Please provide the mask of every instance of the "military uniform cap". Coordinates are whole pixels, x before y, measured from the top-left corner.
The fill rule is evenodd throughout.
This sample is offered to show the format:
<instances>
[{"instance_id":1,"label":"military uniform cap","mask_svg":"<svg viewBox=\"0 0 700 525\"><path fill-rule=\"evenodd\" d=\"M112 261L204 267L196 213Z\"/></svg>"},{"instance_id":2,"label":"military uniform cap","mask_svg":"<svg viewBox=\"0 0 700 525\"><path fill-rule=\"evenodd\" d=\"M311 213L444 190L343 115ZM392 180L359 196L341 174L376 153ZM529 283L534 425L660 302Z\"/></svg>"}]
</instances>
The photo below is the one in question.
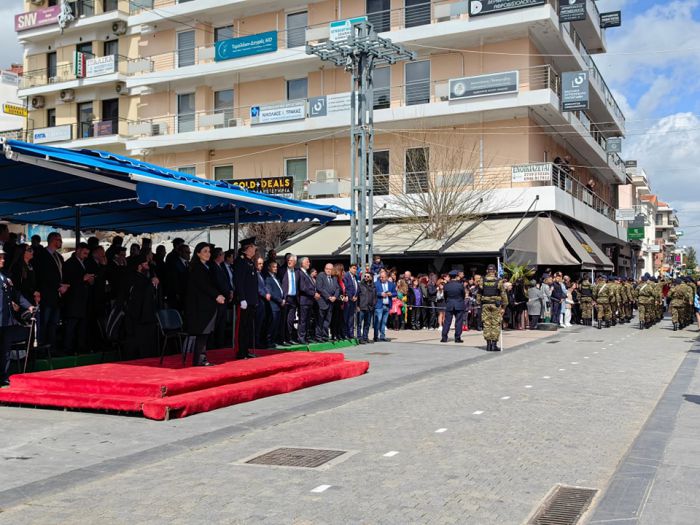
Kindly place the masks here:
<instances>
[{"instance_id":1,"label":"military uniform cap","mask_svg":"<svg viewBox=\"0 0 700 525\"><path fill-rule=\"evenodd\" d=\"M489 264L486 269L488 271L496 271L496 266L493 264Z\"/></svg>"},{"instance_id":2,"label":"military uniform cap","mask_svg":"<svg viewBox=\"0 0 700 525\"><path fill-rule=\"evenodd\" d=\"M458 277L459 273L457 270L453 270L448 273L449 277L453 278Z\"/></svg>"},{"instance_id":3,"label":"military uniform cap","mask_svg":"<svg viewBox=\"0 0 700 525\"><path fill-rule=\"evenodd\" d=\"M248 246L255 245L256 243L256 237L249 237L251 238L244 239L239 242L241 248L247 248Z\"/></svg>"}]
</instances>

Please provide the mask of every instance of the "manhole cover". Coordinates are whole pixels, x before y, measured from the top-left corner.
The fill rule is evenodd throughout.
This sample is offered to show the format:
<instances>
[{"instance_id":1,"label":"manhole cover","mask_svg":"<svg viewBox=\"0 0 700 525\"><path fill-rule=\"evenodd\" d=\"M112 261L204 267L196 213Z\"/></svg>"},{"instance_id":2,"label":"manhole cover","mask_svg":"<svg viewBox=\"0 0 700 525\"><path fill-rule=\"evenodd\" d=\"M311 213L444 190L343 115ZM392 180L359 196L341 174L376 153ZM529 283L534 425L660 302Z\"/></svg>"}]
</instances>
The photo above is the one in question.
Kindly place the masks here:
<instances>
[{"instance_id":1,"label":"manhole cover","mask_svg":"<svg viewBox=\"0 0 700 525\"><path fill-rule=\"evenodd\" d=\"M534 516L528 523L530 525L576 525L581 517L588 508L597 491L596 489L585 488L557 485L546 499L542 506L538 509Z\"/></svg>"},{"instance_id":2,"label":"manhole cover","mask_svg":"<svg viewBox=\"0 0 700 525\"><path fill-rule=\"evenodd\" d=\"M370 352L365 355L375 355L380 356L392 355L392 353L388 352Z\"/></svg>"},{"instance_id":3,"label":"manhole cover","mask_svg":"<svg viewBox=\"0 0 700 525\"><path fill-rule=\"evenodd\" d=\"M246 461L247 464L294 467L305 468L316 468L346 453L348 451L322 449L302 448L279 448Z\"/></svg>"}]
</instances>

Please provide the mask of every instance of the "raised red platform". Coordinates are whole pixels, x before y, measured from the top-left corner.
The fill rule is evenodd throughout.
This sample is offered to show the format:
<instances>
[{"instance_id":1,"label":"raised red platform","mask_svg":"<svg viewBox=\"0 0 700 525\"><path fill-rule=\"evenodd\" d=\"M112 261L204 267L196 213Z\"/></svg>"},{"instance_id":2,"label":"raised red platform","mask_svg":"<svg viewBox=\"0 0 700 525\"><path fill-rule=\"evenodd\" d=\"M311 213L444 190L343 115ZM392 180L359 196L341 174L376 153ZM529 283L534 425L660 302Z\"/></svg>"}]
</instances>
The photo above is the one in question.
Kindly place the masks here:
<instances>
[{"instance_id":1,"label":"raised red platform","mask_svg":"<svg viewBox=\"0 0 700 525\"><path fill-rule=\"evenodd\" d=\"M162 366L156 358L15 375L10 378L11 387L0 390L0 403L63 408L107 410L142 414L148 418L160 420L186 416L273 395L284 393L332 381L358 376L368 371L369 363L346 361L342 353L280 353L250 360L238 361L231 360L232 350L208 351L209 360L218 365L211 367L183 367L180 356L167 356Z\"/></svg>"}]
</instances>

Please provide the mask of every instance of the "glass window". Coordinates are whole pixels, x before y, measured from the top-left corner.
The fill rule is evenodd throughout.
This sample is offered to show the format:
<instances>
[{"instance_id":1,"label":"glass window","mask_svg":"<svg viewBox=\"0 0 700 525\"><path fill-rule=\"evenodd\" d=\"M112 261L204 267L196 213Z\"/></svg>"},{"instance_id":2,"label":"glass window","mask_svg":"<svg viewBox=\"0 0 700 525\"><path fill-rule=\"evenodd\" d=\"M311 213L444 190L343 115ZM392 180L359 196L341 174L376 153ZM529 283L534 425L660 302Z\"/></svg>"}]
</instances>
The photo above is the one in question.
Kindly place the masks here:
<instances>
[{"instance_id":1,"label":"glass window","mask_svg":"<svg viewBox=\"0 0 700 525\"><path fill-rule=\"evenodd\" d=\"M195 30L185 31L177 33L177 67L183 67L193 65L195 64Z\"/></svg>"},{"instance_id":2,"label":"glass window","mask_svg":"<svg viewBox=\"0 0 700 525\"><path fill-rule=\"evenodd\" d=\"M233 114L234 90L230 89L228 90L222 90L214 92L214 109L216 114L224 113L224 121L223 125L216 125L217 128L226 127L233 124L234 112Z\"/></svg>"},{"instance_id":3,"label":"glass window","mask_svg":"<svg viewBox=\"0 0 700 525\"><path fill-rule=\"evenodd\" d=\"M76 45L76 51L91 56L93 55L93 51L92 42L84 42Z\"/></svg>"},{"instance_id":4,"label":"glass window","mask_svg":"<svg viewBox=\"0 0 700 525\"><path fill-rule=\"evenodd\" d=\"M375 151L373 154L373 183L374 195L387 195L390 193L389 189L389 151Z\"/></svg>"},{"instance_id":5,"label":"glass window","mask_svg":"<svg viewBox=\"0 0 700 525\"><path fill-rule=\"evenodd\" d=\"M308 95L308 82L307 78L300 78L298 79L287 80L287 100L305 99Z\"/></svg>"},{"instance_id":6,"label":"glass window","mask_svg":"<svg viewBox=\"0 0 700 525\"><path fill-rule=\"evenodd\" d=\"M195 93L188 93L186 94L177 94L177 132L179 133L195 131Z\"/></svg>"},{"instance_id":7,"label":"glass window","mask_svg":"<svg viewBox=\"0 0 700 525\"><path fill-rule=\"evenodd\" d=\"M59 1L60 0L48 0L48 2L47 6L50 7L57 6Z\"/></svg>"},{"instance_id":8,"label":"glass window","mask_svg":"<svg viewBox=\"0 0 700 525\"><path fill-rule=\"evenodd\" d=\"M50 108L52 109L47 109L47 127L55 127L56 125L56 112L55 108Z\"/></svg>"},{"instance_id":9,"label":"glass window","mask_svg":"<svg viewBox=\"0 0 700 525\"><path fill-rule=\"evenodd\" d=\"M407 63L405 65L405 91L406 105L424 104L430 102L430 60Z\"/></svg>"},{"instance_id":10,"label":"glass window","mask_svg":"<svg viewBox=\"0 0 700 525\"><path fill-rule=\"evenodd\" d=\"M306 42L305 37L305 33L308 20L308 13L304 11L302 12L293 13L287 15L287 47L290 48L304 46Z\"/></svg>"},{"instance_id":11,"label":"glass window","mask_svg":"<svg viewBox=\"0 0 700 525\"><path fill-rule=\"evenodd\" d=\"M662 225L663 223L662 213L657 213L655 219L656 225Z\"/></svg>"},{"instance_id":12,"label":"glass window","mask_svg":"<svg viewBox=\"0 0 700 525\"><path fill-rule=\"evenodd\" d=\"M406 150L405 163L405 193L412 193L427 192L429 188L428 178L429 174L429 150L426 148L411 148Z\"/></svg>"},{"instance_id":13,"label":"glass window","mask_svg":"<svg viewBox=\"0 0 700 525\"><path fill-rule=\"evenodd\" d=\"M431 10L431 5L429 0L405 0L405 27L413 27L423 25L430 24Z\"/></svg>"},{"instance_id":14,"label":"glass window","mask_svg":"<svg viewBox=\"0 0 700 525\"><path fill-rule=\"evenodd\" d=\"M101 104L102 113L101 120L97 128L98 135L110 135L118 133L119 109L119 99L115 99L103 100Z\"/></svg>"},{"instance_id":15,"label":"glass window","mask_svg":"<svg viewBox=\"0 0 700 525\"><path fill-rule=\"evenodd\" d=\"M224 166L214 166L214 180L218 181L222 181L229 182L233 180L233 165L228 165Z\"/></svg>"},{"instance_id":16,"label":"glass window","mask_svg":"<svg viewBox=\"0 0 700 525\"><path fill-rule=\"evenodd\" d=\"M232 24L227 26L219 27L215 28L215 42L231 39L233 38L233 28Z\"/></svg>"},{"instance_id":17,"label":"glass window","mask_svg":"<svg viewBox=\"0 0 700 525\"><path fill-rule=\"evenodd\" d=\"M56 52L47 53L47 75L49 79L49 82L51 82L51 79L57 77L57 56Z\"/></svg>"},{"instance_id":18,"label":"glass window","mask_svg":"<svg viewBox=\"0 0 700 525\"><path fill-rule=\"evenodd\" d=\"M374 109L384 109L390 107L390 67L382 67L376 69L373 76L374 84Z\"/></svg>"},{"instance_id":19,"label":"glass window","mask_svg":"<svg viewBox=\"0 0 700 525\"><path fill-rule=\"evenodd\" d=\"M118 56L119 52L119 43L116 39L103 42L103 56Z\"/></svg>"},{"instance_id":20,"label":"glass window","mask_svg":"<svg viewBox=\"0 0 700 525\"><path fill-rule=\"evenodd\" d=\"M183 166L183 167L176 168L178 172L189 175L196 176L196 170L195 166Z\"/></svg>"},{"instance_id":21,"label":"glass window","mask_svg":"<svg viewBox=\"0 0 700 525\"><path fill-rule=\"evenodd\" d=\"M116 11L118 8L118 0L104 0L103 3L103 11L105 12Z\"/></svg>"},{"instance_id":22,"label":"glass window","mask_svg":"<svg viewBox=\"0 0 700 525\"><path fill-rule=\"evenodd\" d=\"M389 31L390 29L390 0L366 0L366 10L368 17L368 21L373 24L373 28L377 33Z\"/></svg>"},{"instance_id":23,"label":"glass window","mask_svg":"<svg viewBox=\"0 0 700 525\"><path fill-rule=\"evenodd\" d=\"M93 121L95 117L93 111L93 106L92 102L78 103L78 138L88 138L93 136Z\"/></svg>"},{"instance_id":24,"label":"glass window","mask_svg":"<svg viewBox=\"0 0 700 525\"><path fill-rule=\"evenodd\" d=\"M293 177L294 183L294 198L301 198L304 191L304 184L307 179L307 159L304 158L285 159L285 175Z\"/></svg>"},{"instance_id":25,"label":"glass window","mask_svg":"<svg viewBox=\"0 0 700 525\"><path fill-rule=\"evenodd\" d=\"M72 13L75 18L85 17L94 15L94 0L70 0L68 3Z\"/></svg>"}]
</instances>

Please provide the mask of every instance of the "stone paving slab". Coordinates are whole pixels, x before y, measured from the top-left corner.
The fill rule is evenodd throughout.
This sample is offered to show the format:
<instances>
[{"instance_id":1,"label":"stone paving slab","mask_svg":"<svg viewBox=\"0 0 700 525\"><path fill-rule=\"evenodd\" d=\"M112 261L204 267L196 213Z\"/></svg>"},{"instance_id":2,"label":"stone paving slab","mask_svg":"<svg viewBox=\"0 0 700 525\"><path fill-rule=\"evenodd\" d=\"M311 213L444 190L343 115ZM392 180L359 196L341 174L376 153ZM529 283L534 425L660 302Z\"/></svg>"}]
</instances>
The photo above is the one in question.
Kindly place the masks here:
<instances>
[{"instance_id":1,"label":"stone paving slab","mask_svg":"<svg viewBox=\"0 0 700 525\"><path fill-rule=\"evenodd\" d=\"M346 403L322 406L268 425L253 425L247 430L197 444L196 435L177 450L148 464L125 465L121 471L109 470L103 477L73 486L67 484L57 493L34 499L0 512L0 523L71 523L86 515L103 523L145 522L150 523L268 523L277 524L432 523L521 524L556 482L604 488L683 361L690 344L659 328L641 333L626 325L608 330L560 334L560 344L536 343L525 349L472 360L407 382L391 381L362 397L349 396ZM326 471L252 467L238 464L241 458L282 445L356 450L354 456ZM434 352L448 352L441 347L422 345L422 359ZM403 349L384 358L403 353L404 344L390 343L386 347ZM311 490L324 484L332 487L316 494ZM383 457L391 449L399 453L392 457ZM413 350L406 344L406 356Z\"/></svg>"}]
</instances>

